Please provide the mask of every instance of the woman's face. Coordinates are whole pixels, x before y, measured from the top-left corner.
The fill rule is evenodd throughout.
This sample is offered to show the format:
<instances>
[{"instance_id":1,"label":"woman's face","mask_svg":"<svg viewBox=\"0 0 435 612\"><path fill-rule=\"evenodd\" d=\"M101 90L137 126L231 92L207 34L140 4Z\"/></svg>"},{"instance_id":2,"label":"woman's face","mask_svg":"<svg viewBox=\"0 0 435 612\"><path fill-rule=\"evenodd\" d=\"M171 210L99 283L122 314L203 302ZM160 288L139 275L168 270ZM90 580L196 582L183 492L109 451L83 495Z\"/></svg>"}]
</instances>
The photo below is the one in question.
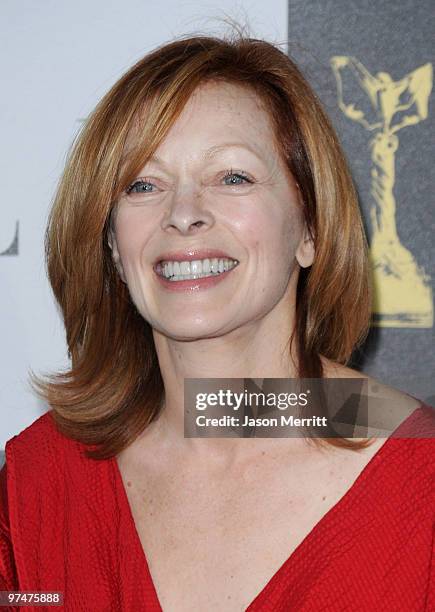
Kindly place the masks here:
<instances>
[{"instance_id":1,"label":"woman's face","mask_svg":"<svg viewBox=\"0 0 435 612\"><path fill-rule=\"evenodd\" d=\"M135 181L119 200L110 239L114 260L138 310L156 331L179 341L220 336L274 315L278 303L290 311L295 308L295 289L299 266L311 265L313 257L312 242L306 239L298 188L286 169L275 146L271 121L254 91L233 84L209 82L200 86L194 93L151 160L147 162ZM201 260L202 273L213 272L212 258L195 250L216 250L239 263L223 275L212 280L163 280L156 271L156 263L162 259L171 261L192 259ZM179 269L173 264L168 273L175 273ZM209 259L210 272L207 267L205 259Z\"/></svg>"}]
</instances>

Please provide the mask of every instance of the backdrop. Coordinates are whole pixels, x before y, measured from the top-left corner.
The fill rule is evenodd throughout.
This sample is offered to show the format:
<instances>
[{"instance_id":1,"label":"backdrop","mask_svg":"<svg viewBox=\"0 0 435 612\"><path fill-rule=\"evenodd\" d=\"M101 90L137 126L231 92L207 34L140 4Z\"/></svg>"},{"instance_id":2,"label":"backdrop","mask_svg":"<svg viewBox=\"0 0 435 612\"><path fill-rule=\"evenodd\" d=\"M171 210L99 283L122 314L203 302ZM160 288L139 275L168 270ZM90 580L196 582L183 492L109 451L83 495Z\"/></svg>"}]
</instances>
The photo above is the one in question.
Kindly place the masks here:
<instances>
[{"instance_id":1,"label":"backdrop","mask_svg":"<svg viewBox=\"0 0 435 612\"><path fill-rule=\"evenodd\" d=\"M1 101L2 148L1 152L2 186L0 236L1 309L0 446L48 409L29 390L27 380L29 367L38 374L68 367L62 324L45 275L43 240L48 211L67 151L81 123L102 96L130 65L155 46L187 32L220 33L224 27L215 20L228 15L250 26L252 35L283 44L289 37L289 52L305 71L337 128L357 183L370 244L374 278L378 289L369 341L354 357L354 364L383 381L435 404L435 369L433 299L435 276L435 217L433 213L433 178L429 170L433 154L433 117L431 112L434 15L429 0L392 2L336 0L310 1L261 0L198 2L131 0L111 1L5 0L0 4L3 51L0 58L4 94Z\"/></svg>"},{"instance_id":2,"label":"backdrop","mask_svg":"<svg viewBox=\"0 0 435 612\"><path fill-rule=\"evenodd\" d=\"M433 297L435 288L435 186L434 161L433 67L435 48L435 13L432 0L388 2L381 0L291 0L289 4L289 53L302 67L307 77L317 92L334 124L345 150L358 190L369 242L376 293L373 316L373 326L367 343L355 356L354 362L360 369L435 406L435 341Z\"/></svg>"},{"instance_id":3,"label":"backdrop","mask_svg":"<svg viewBox=\"0 0 435 612\"><path fill-rule=\"evenodd\" d=\"M102 96L133 63L157 45L188 32L218 33L223 31L222 19L227 15L243 23L248 22L254 35L284 44L287 37L287 5L285 0L270 0L266 6L262 0L233 1L127 0L38 0L2 0L0 7L1 38L0 69L4 94L1 98L1 183L0 264L1 285L0 316L1 347L0 388L0 450L11 436L19 432L48 409L30 392L27 381L29 367L38 373L67 367L66 348L62 325L46 277L43 255L43 238L49 207L71 143L80 126L80 121L88 115Z\"/></svg>"}]
</instances>

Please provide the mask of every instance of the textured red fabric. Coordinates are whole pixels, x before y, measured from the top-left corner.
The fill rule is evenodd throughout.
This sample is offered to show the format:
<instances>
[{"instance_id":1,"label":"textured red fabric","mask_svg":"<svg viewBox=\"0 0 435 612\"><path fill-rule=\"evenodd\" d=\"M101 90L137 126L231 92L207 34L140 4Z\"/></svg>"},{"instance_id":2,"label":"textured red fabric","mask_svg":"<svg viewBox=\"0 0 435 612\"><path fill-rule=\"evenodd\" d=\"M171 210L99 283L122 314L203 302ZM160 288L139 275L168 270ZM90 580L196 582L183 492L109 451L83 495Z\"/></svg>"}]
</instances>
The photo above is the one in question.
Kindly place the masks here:
<instances>
[{"instance_id":1,"label":"textured red fabric","mask_svg":"<svg viewBox=\"0 0 435 612\"><path fill-rule=\"evenodd\" d=\"M156 612L161 609L134 523L116 459L96 461L85 458L82 444L64 437L56 429L50 411L6 443L6 463L0 472L0 590L59 591L64 592L64 611ZM434 520L435 506L435 409L422 403L382 445L341 500L323 517L247 608L248 612L285 611L419 612L435 610Z\"/></svg>"}]
</instances>

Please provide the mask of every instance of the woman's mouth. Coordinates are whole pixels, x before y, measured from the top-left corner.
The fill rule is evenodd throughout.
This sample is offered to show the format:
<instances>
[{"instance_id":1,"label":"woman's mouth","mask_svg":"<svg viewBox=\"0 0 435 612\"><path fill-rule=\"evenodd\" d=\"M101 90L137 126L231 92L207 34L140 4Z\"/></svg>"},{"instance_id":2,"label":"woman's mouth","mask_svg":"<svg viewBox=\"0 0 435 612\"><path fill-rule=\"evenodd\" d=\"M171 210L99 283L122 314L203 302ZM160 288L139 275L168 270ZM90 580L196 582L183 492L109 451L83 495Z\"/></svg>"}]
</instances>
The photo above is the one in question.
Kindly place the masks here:
<instances>
[{"instance_id":1,"label":"woman's mouth","mask_svg":"<svg viewBox=\"0 0 435 612\"><path fill-rule=\"evenodd\" d=\"M167 288L175 290L196 290L213 286L228 276L231 271L239 264L238 260L227 258L214 258L210 259L205 259L189 261L162 261L157 264L154 269L161 283Z\"/></svg>"},{"instance_id":2,"label":"woman's mouth","mask_svg":"<svg viewBox=\"0 0 435 612\"><path fill-rule=\"evenodd\" d=\"M235 267L240 262L229 258L214 258L210 259L206 259L190 261L165 261L159 262L156 266L156 270L157 274L173 282L177 282L185 280L194 280L218 275L228 271Z\"/></svg>"}]
</instances>

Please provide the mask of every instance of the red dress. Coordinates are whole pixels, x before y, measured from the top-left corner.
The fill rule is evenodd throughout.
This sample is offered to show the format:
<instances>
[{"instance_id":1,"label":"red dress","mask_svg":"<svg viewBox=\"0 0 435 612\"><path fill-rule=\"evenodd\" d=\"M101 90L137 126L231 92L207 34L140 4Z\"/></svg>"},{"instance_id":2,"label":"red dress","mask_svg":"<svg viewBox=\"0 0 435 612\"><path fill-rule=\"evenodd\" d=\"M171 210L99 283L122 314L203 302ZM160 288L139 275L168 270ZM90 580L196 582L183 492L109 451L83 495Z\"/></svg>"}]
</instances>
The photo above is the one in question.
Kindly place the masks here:
<instances>
[{"instance_id":1,"label":"red dress","mask_svg":"<svg viewBox=\"0 0 435 612\"><path fill-rule=\"evenodd\" d=\"M57 431L49 411L6 443L6 464L0 472L0 590L43 591L60 591L64 593L64 608L35 607L36 611L62 609L72 612L156 612L161 610L115 458L97 461L84 458L82 444L64 437ZM435 510L435 409L422 403L386 441L368 463L346 494L325 515L267 583L248 608L247 612L341 612L419 612L435 610L434 514Z\"/></svg>"}]
</instances>

